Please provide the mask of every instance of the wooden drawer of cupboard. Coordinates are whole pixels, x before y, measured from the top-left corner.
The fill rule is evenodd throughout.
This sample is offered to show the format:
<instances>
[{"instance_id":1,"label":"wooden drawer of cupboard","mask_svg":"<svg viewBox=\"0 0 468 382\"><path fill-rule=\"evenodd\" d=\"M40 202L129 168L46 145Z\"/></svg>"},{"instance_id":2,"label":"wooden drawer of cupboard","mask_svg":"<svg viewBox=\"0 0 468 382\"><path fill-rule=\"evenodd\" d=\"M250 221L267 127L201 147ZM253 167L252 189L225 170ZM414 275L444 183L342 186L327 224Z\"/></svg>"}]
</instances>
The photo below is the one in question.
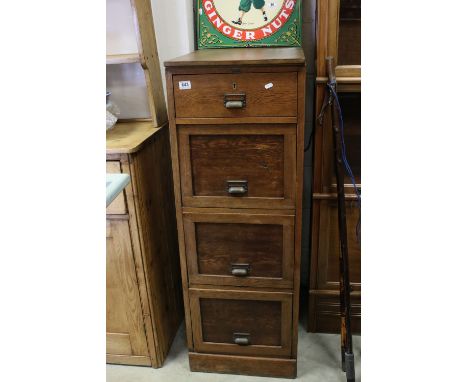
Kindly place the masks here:
<instances>
[{"instance_id":1,"label":"wooden drawer of cupboard","mask_svg":"<svg viewBox=\"0 0 468 382\"><path fill-rule=\"evenodd\" d=\"M250 213L243 211L234 211L230 213L184 213L183 216L187 259L190 285L201 284L287 288L292 288L293 284L294 245L294 215L288 215L276 213L267 214Z\"/></svg>"},{"instance_id":2,"label":"wooden drawer of cupboard","mask_svg":"<svg viewBox=\"0 0 468 382\"><path fill-rule=\"evenodd\" d=\"M295 208L296 125L250 125L212 125L208 126L188 125L178 125L179 156L182 194L182 202L183 206L200 207L263 208Z\"/></svg>"},{"instance_id":3,"label":"wooden drawer of cupboard","mask_svg":"<svg viewBox=\"0 0 468 382\"><path fill-rule=\"evenodd\" d=\"M125 190L118 195L106 209L106 214L127 214L127 208L125 198ZM119 161L106 161L106 173L121 173L121 167Z\"/></svg>"},{"instance_id":4,"label":"wooden drawer of cupboard","mask_svg":"<svg viewBox=\"0 0 468 382\"><path fill-rule=\"evenodd\" d=\"M174 87L175 113L176 118L205 118L220 117L224 118L235 117L266 117L277 116L292 117L297 116L297 72L273 72L271 73L206 74L174 75L173 79Z\"/></svg>"},{"instance_id":5,"label":"wooden drawer of cupboard","mask_svg":"<svg viewBox=\"0 0 468 382\"><path fill-rule=\"evenodd\" d=\"M224 290L190 289L190 306L192 319L195 351L200 352L260 356L280 356L289 357L291 353L292 294L279 292L263 292Z\"/></svg>"}]
</instances>

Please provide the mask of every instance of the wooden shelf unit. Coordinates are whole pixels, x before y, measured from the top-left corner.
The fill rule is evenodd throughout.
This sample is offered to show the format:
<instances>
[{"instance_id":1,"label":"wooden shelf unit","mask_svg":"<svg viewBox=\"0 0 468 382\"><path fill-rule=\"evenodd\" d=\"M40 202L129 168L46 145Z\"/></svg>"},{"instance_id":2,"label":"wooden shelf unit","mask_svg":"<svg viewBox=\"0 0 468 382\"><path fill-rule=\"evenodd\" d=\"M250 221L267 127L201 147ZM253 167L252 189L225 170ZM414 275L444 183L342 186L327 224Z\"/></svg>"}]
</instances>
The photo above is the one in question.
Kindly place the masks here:
<instances>
[{"instance_id":1,"label":"wooden shelf unit","mask_svg":"<svg viewBox=\"0 0 468 382\"><path fill-rule=\"evenodd\" d=\"M128 51L128 46L114 52L107 52L108 80L121 72L128 73L137 68L138 76L127 76L134 81L139 80L138 89L144 97L132 99L130 93L121 98L133 101L124 105L129 110L136 110L140 99L144 98L145 89L141 86L144 72L148 106L139 110L150 110L150 118L136 118L129 120L119 120L115 126L106 133L106 170L110 173L128 173L132 181L125 189L106 209L107 228L106 233L107 252L106 293L107 297L106 334L106 362L111 363L144 366L161 367L183 318L183 312L174 199L172 178L168 124L150 0L108 0L108 9L116 10L119 19L134 24L135 38L134 45L138 47L138 52ZM127 24L126 32L117 34L125 39L129 29ZM112 21L112 14L107 13L108 21ZM123 16L122 10L133 13ZM112 45L116 49L115 40Z\"/></svg>"},{"instance_id":2,"label":"wooden shelf unit","mask_svg":"<svg viewBox=\"0 0 468 382\"><path fill-rule=\"evenodd\" d=\"M333 151L330 115L327 111L321 127L316 121L314 141L314 166L312 196L311 251L309 297L308 330L314 332L339 332L340 326L338 263L339 253L339 237L338 233L336 184L333 168ZM317 0L316 40L316 58L315 115L319 115L327 88L326 56L333 56L338 64L336 70L338 95L342 106L348 159L352 167L360 187L360 97L361 85L360 40L360 17L360 0ZM352 325L353 333L360 333L360 301L361 289L360 266L360 246L354 234L359 214L357 199L350 181L345 178L345 195L347 208L348 242L350 262L350 275L352 288L351 301ZM340 16L348 17L349 22L343 30ZM340 48L340 44L346 44L346 49ZM340 58L339 54L346 55L345 59Z\"/></svg>"}]
</instances>

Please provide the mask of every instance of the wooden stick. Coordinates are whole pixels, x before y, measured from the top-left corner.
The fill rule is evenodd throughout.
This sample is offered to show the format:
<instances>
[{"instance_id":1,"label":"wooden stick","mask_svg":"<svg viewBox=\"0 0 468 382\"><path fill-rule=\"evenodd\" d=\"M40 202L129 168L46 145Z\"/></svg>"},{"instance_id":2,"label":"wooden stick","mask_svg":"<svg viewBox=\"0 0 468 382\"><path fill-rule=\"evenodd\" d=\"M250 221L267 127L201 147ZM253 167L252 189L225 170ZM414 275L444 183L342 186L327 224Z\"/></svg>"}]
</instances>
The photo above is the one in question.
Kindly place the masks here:
<instances>
[{"instance_id":1,"label":"wooden stick","mask_svg":"<svg viewBox=\"0 0 468 382\"><path fill-rule=\"evenodd\" d=\"M346 372L346 377L348 382L354 382L355 378L350 316L350 291L349 266L347 236L346 213L344 186L344 176L343 155L341 141L341 135L338 110L335 103L333 91L336 92L336 81L334 61L333 57L326 58L328 76L330 89L329 100L331 111L333 136L334 150L334 165L337 184L338 204L338 217L340 240L340 305L341 327L341 342L342 370Z\"/></svg>"}]
</instances>

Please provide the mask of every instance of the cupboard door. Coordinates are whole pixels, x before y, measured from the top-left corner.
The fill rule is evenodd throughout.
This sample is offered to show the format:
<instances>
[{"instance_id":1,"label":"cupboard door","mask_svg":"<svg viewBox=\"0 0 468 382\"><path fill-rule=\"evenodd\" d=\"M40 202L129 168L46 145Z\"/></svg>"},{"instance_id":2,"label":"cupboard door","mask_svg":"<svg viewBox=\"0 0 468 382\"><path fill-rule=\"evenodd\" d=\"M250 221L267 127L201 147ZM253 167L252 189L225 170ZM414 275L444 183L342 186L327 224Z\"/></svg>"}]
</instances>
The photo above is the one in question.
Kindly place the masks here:
<instances>
[{"instance_id":1,"label":"cupboard door","mask_svg":"<svg viewBox=\"0 0 468 382\"><path fill-rule=\"evenodd\" d=\"M262 208L295 208L296 125L234 125L204 126L182 125L178 126L179 152L181 171L182 201L184 206L199 207Z\"/></svg>"},{"instance_id":2,"label":"cupboard door","mask_svg":"<svg viewBox=\"0 0 468 382\"><path fill-rule=\"evenodd\" d=\"M264 214L256 214L240 211L234 213L184 213L184 226L187 258L190 284L201 284L292 288L293 284L294 242L294 215Z\"/></svg>"},{"instance_id":3,"label":"cupboard door","mask_svg":"<svg viewBox=\"0 0 468 382\"><path fill-rule=\"evenodd\" d=\"M338 221L338 206L336 200L325 200L323 201L317 201L314 208L320 208L319 219L318 262L317 282L319 290L330 289L339 289L339 257L340 251ZM361 259L360 244L356 237L356 227L359 217L359 209L356 201L347 200L346 203L346 209L348 240L349 272L351 285L354 291L360 290L361 276Z\"/></svg>"},{"instance_id":4,"label":"cupboard door","mask_svg":"<svg viewBox=\"0 0 468 382\"><path fill-rule=\"evenodd\" d=\"M142 356L148 358L139 360L139 364L151 365L147 345L139 292L131 242L128 220L109 220L106 223L106 308L106 333L107 345L106 354L116 356ZM108 359L111 363L116 358Z\"/></svg>"},{"instance_id":5,"label":"cupboard door","mask_svg":"<svg viewBox=\"0 0 468 382\"><path fill-rule=\"evenodd\" d=\"M194 329L194 343L196 352L220 353L238 355L273 356L291 356L291 339L292 293L214 290L190 289L190 300Z\"/></svg>"}]
</instances>

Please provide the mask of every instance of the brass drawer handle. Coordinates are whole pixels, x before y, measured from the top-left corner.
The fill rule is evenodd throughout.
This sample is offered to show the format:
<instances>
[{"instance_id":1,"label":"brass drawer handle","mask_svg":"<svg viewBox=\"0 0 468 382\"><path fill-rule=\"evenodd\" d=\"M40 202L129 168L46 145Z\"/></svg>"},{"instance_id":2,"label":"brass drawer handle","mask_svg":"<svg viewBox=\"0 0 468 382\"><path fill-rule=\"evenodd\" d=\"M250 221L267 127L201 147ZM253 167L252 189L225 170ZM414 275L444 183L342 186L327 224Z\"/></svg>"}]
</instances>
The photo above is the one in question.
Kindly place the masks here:
<instances>
[{"instance_id":1,"label":"brass drawer handle","mask_svg":"<svg viewBox=\"0 0 468 382\"><path fill-rule=\"evenodd\" d=\"M224 106L228 109L240 109L245 107L246 105L246 94L244 93L229 93L224 95Z\"/></svg>"},{"instance_id":2,"label":"brass drawer handle","mask_svg":"<svg viewBox=\"0 0 468 382\"><path fill-rule=\"evenodd\" d=\"M241 346L245 346L250 345L250 333L233 333L233 339L234 343Z\"/></svg>"},{"instance_id":3,"label":"brass drawer handle","mask_svg":"<svg viewBox=\"0 0 468 382\"><path fill-rule=\"evenodd\" d=\"M245 180L229 180L225 183L227 183L227 191L230 195L237 196L246 194L248 190L248 182Z\"/></svg>"},{"instance_id":4,"label":"brass drawer handle","mask_svg":"<svg viewBox=\"0 0 468 382\"><path fill-rule=\"evenodd\" d=\"M250 271L250 265L248 264L231 264L231 273L233 276L240 277L247 277Z\"/></svg>"}]
</instances>

